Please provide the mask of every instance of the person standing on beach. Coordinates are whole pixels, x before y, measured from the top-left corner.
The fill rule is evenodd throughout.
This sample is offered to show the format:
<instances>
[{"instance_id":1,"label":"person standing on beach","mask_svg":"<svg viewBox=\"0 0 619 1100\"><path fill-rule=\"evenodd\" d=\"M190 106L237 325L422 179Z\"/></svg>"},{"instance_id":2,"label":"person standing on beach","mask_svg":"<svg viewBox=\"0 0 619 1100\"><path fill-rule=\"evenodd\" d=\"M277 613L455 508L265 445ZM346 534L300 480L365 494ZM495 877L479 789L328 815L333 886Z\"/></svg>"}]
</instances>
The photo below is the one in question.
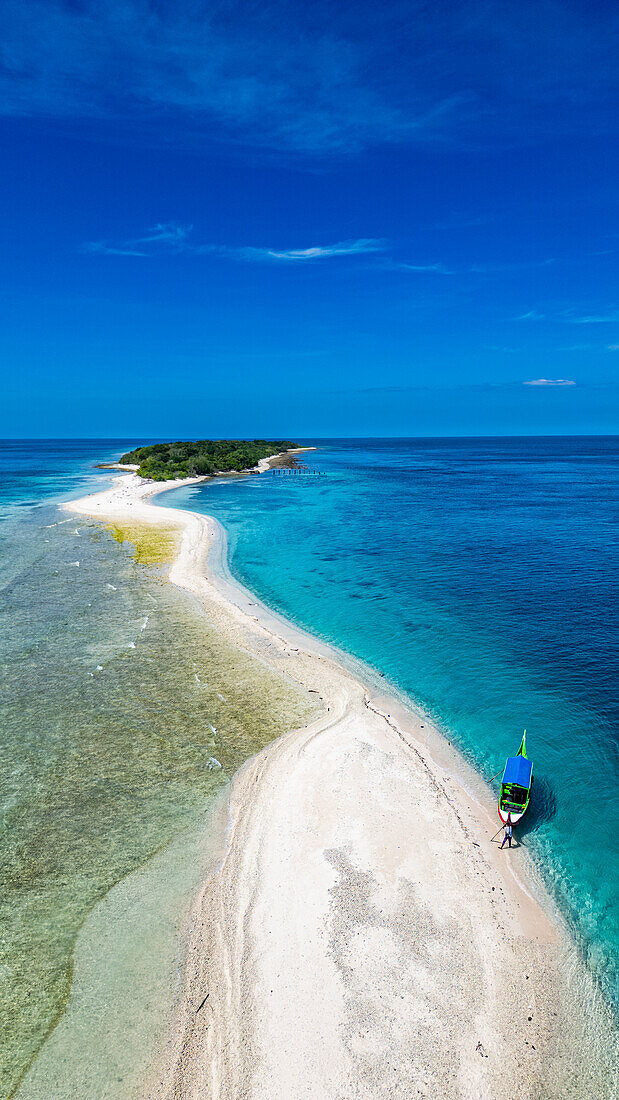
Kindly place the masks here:
<instances>
[{"instance_id":1,"label":"person standing on beach","mask_svg":"<svg viewBox=\"0 0 619 1100\"><path fill-rule=\"evenodd\" d=\"M511 820L511 815L509 812L507 821L504 826L504 837L502 841L501 848L502 849L507 841L508 842L510 850L512 845L512 832L513 832Z\"/></svg>"}]
</instances>

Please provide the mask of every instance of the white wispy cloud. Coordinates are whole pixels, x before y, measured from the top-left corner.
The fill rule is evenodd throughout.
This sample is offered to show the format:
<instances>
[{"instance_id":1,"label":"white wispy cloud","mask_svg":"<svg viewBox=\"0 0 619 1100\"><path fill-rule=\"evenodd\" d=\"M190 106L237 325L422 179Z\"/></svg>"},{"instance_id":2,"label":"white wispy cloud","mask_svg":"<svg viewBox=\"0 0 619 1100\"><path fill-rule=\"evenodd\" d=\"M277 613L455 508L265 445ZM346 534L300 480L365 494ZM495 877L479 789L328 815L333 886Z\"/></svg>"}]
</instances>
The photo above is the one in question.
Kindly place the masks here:
<instances>
[{"instance_id":1,"label":"white wispy cloud","mask_svg":"<svg viewBox=\"0 0 619 1100\"><path fill-rule=\"evenodd\" d=\"M578 385L575 381L564 379L539 379L525 382L509 381L502 382L490 381L467 383L444 383L438 382L426 384L383 386L369 387L356 391L362 393L406 393L435 391L457 391L480 392L513 391L520 389L523 385L536 387L573 386ZM343 391L330 391L334 392L345 392Z\"/></svg>"},{"instance_id":2,"label":"white wispy cloud","mask_svg":"<svg viewBox=\"0 0 619 1100\"><path fill-rule=\"evenodd\" d=\"M163 254L212 255L244 262L297 264L312 263L342 257L380 256L373 266L384 270L432 276L465 276L487 271L480 264L455 267L439 261L425 262L413 262L386 255L394 246L386 239L365 237L343 240L328 244L296 248L279 248L263 246L232 246L199 241L195 238L193 224L174 221L156 223L139 236L121 240L90 241L82 246L84 251L101 255L145 258ZM531 311L515 319L522 320L542 320L546 315ZM494 269L498 272L510 270L513 265L506 263Z\"/></svg>"},{"instance_id":3,"label":"white wispy cloud","mask_svg":"<svg viewBox=\"0 0 619 1100\"><path fill-rule=\"evenodd\" d=\"M558 323L585 325L590 324L609 324L619 322L619 310L613 309L606 311L588 313L578 312L575 308L558 311L542 312L534 308L512 319L519 321L541 321L545 320Z\"/></svg>"},{"instance_id":4,"label":"white wispy cloud","mask_svg":"<svg viewBox=\"0 0 619 1100\"><path fill-rule=\"evenodd\" d=\"M318 261L337 257L360 256L383 251L386 246L386 241L370 238L360 238L327 245L315 246L299 249L275 249L263 247L232 247L193 240L193 225L174 222L162 222L147 230L144 235L119 242L109 241L98 241L88 242L82 247L85 252L103 255L147 258L159 255L181 254L196 255L215 255L240 261L255 262L285 262L298 263Z\"/></svg>"},{"instance_id":5,"label":"white wispy cloud","mask_svg":"<svg viewBox=\"0 0 619 1100\"><path fill-rule=\"evenodd\" d=\"M579 315L566 315L564 320L574 324L607 324L619 322L619 310L612 310L607 312Z\"/></svg>"},{"instance_id":6,"label":"white wispy cloud","mask_svg":"<svg viewBox=\"0 0 619 1100\"><path fill-rule=\"evenodd\" d=\"M468 138L550 131L613 133L618 71L607 45L613 33L613 5L540 4L538 0L471 0L466 4L428 5L421 0L387 0L377 21L374 0L334 5L324 0L292 7L279 0L224 2L209 5L193 0L159 3L154 0L4 0L0 8L0 112L5 115L149 125L167 140L202 136L284 152L332 154L393 142L436 141L453 134L460 144Z\"/></svg>"},{"instance_id":7,"label":"white wispy cloud","mask_svg":"<svg viewBox=\"0 0 619 1100\"><path fill-rule=\"evenodd\" d=\"M456 272L444 264L439 262L424 264L416 264L405 262L397 262L390 266L396 269L405 271L409 271L417 273L425 273L443 275L452 275Z\"/></svg>"},{"instance_id":8,"label":"white wispy cloud","mask_svg":"<svg viewBox=\"0 0 619 1100\"><path fill-rule=\"evenodd\" d=\"M533 268L546 267L556 263L551 259L546 260L510 261L491 263L477 263L452 265L443 262L413 263L405 261L394 261L390 266L395 269L417 273L427 273L452 276L457 275L491 275L523 271ZM517 319L541 319L543 315L538 315L532 312Z\"/></svg>"},{"instance_id":9,"label":"white wispy cloud","mask_svg":"<svg viewBox=\"0 0 619 1100\"><path fill-rule=\"evenodd\" d=\"M87 242L83 247L84 251L102 255L109 255L131 257L146 257L150 254L145 251L140 251L136 248L128 247L116 246L102 242Z\"/></svg>"},{"instance_id":10,"label":"white wispy cloud","mask_svg":"<svg viewBox=\"0 0 619 1100\"><path fill-rule=\"evenodd\" d=\"M523 385L537 387L556 387L575 386L576 382L574 380L564 379L551 379L542 378L523 382Z\"/></svg>"},{"instance_id":11,"label":"white wispy cloud","mask_svg":"<svg viewBox=\"0 0 619 1100\"><path fill-rule=\"evenodd\" d=\"M614 352L619 351L619 344L602 344L588 342L590 343L583 343L560 346L556 350L560 352L609 352Z\"/></svg>"},{"instance_id":12,"label":"white wispy cloud","mask_svg":"<svg viewBox=\"0 0 619 1100\"><path fill-rule=\"evenodd\" d=\"M389 42L379 43L366 12L366 38L362 31L363 13L355 10L355 19L329 8L320 12L316 3L310 15L289 10L277 0L206 5L195 0L178 0L173 4L160 4L152 0L82 0L78 5L59 0L28 0L5 0L0 7L0 114L129 124L135 120L175 140L212 134L217 140L286 152L318 154L353 152L370 144L419 139L422 133L437 134L458 114L464 97L458 88L419 87L412 96L400 70L392 66L387 80L378 58Z\"/></svg>"},{"instance_id":13,"label":"white wispy cloud","mask_svg":"<svg viewBox=\"0 0 619 1100\"><path fill-rule=\"evenodd\" d=\"M355 239L324 246L314 246L303 249L280 250L264 248L248 248L235 250L242 258L266 261L270 260L300 262L342 256L346 256L382 252L386 246L386 242L378 239L366 238Z\"/></svg>"},{"instance_id":14,"label":"white wispy cloud","mask_svg":"<svg viewBox=\"0 0 619 1100\"><path fill-rule=\"evenodd\" d=\"M84 251L96 254L121 256L146 257L153 255L159 252L174 252L191 251L195 248L188 239L193 227L174 222L158 223L146 231L144 235L119 242L109 241L96 241L86 242L83 246Z\"/></svg>"},{"instance_id":15,"label":"white wispy cloud","mask_svg":"<svg viewBox=\"0 0 619 1100\"><path fill-rule=\"evenodd\" d=\"M168 222L164 223L157 223L153 228L149 229L144 237L138 239L138 243L149 244L160 244L171 246L183 247L187 240L193 229L192 225L187 225L175 222Z\"/></svg>"}]
</instances>

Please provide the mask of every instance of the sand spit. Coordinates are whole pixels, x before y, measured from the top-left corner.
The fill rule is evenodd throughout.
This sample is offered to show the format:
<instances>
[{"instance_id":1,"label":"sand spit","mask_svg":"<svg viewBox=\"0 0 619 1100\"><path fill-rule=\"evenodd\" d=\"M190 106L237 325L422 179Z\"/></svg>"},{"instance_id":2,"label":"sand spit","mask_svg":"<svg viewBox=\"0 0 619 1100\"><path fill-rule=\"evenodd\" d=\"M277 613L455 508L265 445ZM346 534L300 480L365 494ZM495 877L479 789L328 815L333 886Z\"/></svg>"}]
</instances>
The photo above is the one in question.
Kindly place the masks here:
<instances>
[{"instance_id":1,"label":"sand spit","mask_svg":"<svg viewBox=\"0 0 619 1100\"><path fill-rule=\"evenodd\" d=\"M523 850L501 851L489 841L497 826L488 795L426 719L375 693L334 659L332 651L267 610L252 596L214 567L222 552L221 530L216 521L185 511L158 508L149 498L180 483L147 484L133 474L116 479L112 488L64 507L99 519L179 525L182 539L169 579L199 597L211 621L229 641L300 683L324 703L323 715L306 728L289 732L246 763L233 780L222 860L196 897L186 934L186 967L175 1013L162 1043L161 1058L141 1096L151 1099L276 1100L408 1097L520 1100L611 1096L610 1025L547 902L532 893Z\"/></svg>"}]
</instances>

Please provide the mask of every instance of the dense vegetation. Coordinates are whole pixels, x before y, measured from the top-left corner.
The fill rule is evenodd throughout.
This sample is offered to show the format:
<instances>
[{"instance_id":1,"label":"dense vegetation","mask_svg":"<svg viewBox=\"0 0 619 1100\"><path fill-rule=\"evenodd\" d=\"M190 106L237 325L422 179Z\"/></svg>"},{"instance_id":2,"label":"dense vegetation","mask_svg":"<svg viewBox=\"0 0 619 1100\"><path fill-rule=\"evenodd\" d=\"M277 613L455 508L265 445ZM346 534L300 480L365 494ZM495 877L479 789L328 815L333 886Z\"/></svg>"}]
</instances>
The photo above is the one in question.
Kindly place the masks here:
<instances>
[{"instance_id":1,"label":"dense vegetation","mask_svg":"<svg viewBox=\"0 0 619 1100\"><path fill-rule=\"evenodd\" d=\"M274 454L283 452L296 446L292 441L270 441L259 439L255 440L204 440L189 442L160 443L137 448L123 455L120 461L124 464L139 464L138 475L157 481L234 471L240 472L255 467L260 460Z\"/></svg>"}]
</instances>

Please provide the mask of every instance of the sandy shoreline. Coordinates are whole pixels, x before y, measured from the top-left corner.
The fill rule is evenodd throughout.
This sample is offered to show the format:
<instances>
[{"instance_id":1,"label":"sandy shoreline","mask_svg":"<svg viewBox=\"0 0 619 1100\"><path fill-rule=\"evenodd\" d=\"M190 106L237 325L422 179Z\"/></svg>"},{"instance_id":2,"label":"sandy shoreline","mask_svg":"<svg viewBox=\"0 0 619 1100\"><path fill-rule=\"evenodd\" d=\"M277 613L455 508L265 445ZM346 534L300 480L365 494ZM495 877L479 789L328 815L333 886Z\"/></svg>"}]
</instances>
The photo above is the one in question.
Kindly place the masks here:
<instances>
[{"instance_id":1,"label":"sandy shoreline","mask_svg":"<svg viewBox=\"0 0 619 1100\"><path fill-rule=\"evenodd\" d=\"M169 580L199 597L211 622L228 640L299 683L324 703L324 713L308 727L288 733L245 764L232 784L222 862L195 899L189 929L184 987L145 1097L290 1098L399 1097L525 1097L611 1096L610 1069L600 1046L588 1053L593 1032L605 1031L606 1021L581 1001L592 993L547 905L532 895L522 851L501 852L489 841L497 826L485 788L427 720L377 692L336 660L328 648L272 613L227 575L222 531L216 521L190 512L157 507L150 498L178 483L145 483L132 474L117 478L110 490L64 505L67 509L105 521L176 525L183 534Z\"/></svg>"}]
</instances>

